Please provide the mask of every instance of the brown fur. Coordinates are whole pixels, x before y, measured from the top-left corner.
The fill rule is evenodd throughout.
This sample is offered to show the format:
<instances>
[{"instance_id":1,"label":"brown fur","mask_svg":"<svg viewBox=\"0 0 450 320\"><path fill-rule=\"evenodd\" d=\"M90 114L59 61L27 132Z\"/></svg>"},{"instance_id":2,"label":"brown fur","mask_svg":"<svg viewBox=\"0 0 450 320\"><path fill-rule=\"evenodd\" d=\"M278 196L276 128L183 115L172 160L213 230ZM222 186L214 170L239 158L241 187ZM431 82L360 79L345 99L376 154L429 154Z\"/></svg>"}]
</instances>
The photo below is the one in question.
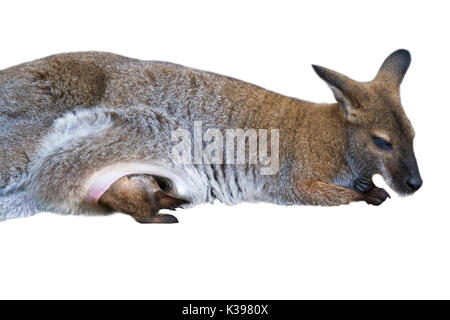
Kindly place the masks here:
<instances>
[{"instance_id":1,"label":"brown fur","mask_svg":"<svg viewBox=\"0 0 450 320\"><path fill-rule=\"evenodd\" d=\"M103 194L99 200L99 205L108 209L129 214L137 221L141 223L175 223L179 221L174 216L166 214L158 214L160 209L173 209L187 202L183 200L173 197L162 191L153 177L146 175L140 175L138 176L126 176L118 180Z\"/></svg>"}]
</instances>

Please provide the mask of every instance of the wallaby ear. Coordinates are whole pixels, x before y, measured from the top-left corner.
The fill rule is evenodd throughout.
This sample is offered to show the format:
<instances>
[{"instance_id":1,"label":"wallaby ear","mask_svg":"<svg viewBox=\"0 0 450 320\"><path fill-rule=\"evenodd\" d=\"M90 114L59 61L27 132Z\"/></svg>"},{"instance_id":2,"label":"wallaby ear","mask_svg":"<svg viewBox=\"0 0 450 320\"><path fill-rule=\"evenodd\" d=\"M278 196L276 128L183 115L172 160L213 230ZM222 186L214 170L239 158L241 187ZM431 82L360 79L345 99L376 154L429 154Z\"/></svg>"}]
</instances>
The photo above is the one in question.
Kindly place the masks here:
<instances>
[{"instance_id":1,"label":"wallaby ear","mask_svg":"<svg viewBox=\"0 0 450 320\"><path fill-rule=\"evenodd\" d=\"M375 79L376 80L387 82L391 83L399 87L410 65L411 61L411 57L410 52L404 49L401 49L394 52L388 56L380 68Z\"/></svg>"},{"instance_id":2,"label":"wallaby ear","mask_svg":"<svg viewBox=\"0 0 450 320\"><path fill-rule=\"evenodd\" d=\"M335 98L340 104L343 110L345 115L349 120L353 119L354 113L353 111L357 108L358 104L356 103L354 98L357 94L358 88L355 81L351 79L344 75L332 70L316 65L312 65L313 68L317 75L326 82L332 91Z\"/></svg>"}]
</instances>

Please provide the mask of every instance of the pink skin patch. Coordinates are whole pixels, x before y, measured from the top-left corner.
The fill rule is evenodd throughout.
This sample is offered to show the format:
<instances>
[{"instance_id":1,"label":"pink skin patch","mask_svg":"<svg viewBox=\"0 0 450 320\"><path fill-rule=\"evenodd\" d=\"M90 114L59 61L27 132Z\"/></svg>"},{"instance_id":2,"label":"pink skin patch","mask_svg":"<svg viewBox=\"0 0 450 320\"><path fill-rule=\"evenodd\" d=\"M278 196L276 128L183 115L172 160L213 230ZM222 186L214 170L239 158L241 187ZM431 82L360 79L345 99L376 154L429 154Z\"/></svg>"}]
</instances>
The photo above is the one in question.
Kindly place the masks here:
<instances>
[{"instance_id":1,"label":"pink skin patch","mask_svg":"<svg viewBox=\"0 0 450 320\"><path fill-rule=\"evenodd\" d=\"M95 178L95 179L90 186L88 192L86 199L90 202L97 204L99 200L106 190L108 190L111 185L118 180L123 177L128 175L143 174L152 174L147 170L133 170L129 169L129 170L108 171L101 175Z\"/></svg>"}]
</instances>

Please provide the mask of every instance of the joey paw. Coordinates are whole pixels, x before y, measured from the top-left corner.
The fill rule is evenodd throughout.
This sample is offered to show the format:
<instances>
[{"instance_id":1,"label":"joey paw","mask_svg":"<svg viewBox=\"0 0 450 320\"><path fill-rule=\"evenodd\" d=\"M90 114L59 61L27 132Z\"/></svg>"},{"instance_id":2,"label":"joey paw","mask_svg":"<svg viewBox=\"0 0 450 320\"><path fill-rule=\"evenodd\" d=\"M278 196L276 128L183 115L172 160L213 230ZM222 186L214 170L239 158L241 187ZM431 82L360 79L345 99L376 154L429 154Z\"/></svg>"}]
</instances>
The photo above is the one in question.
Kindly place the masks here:
<instances>
[{"instance_id":1,"label":"joey paw","mask_svg":"<svg viewBox=\"0 0 450 320\"><path fill-rule=\"evenodd\" d=\"M167 224L178 223L178 219L175 216L167 214L149 214L149 215L142 217L137 217L135 216L134 218L137 222L145 224L152 223Z\"/></svg>"}]
</instances>

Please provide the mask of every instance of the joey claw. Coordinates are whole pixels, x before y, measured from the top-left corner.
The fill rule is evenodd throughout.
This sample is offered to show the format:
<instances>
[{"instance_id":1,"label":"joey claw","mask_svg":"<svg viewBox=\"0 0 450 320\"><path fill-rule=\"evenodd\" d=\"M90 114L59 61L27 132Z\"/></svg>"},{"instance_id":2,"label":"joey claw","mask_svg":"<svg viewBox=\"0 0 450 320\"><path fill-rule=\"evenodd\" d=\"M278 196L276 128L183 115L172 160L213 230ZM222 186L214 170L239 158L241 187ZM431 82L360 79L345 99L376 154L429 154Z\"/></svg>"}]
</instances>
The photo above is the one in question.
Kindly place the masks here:
<instances>
[{"instance_id":1,"label":"joey claw","mask_svg":"<svg viewBox=\"0 0 450 320\"><path fill-rule=\"evenodd\" d=\"M371 204L377 206L381 204L388 198L390 198L390 196L388 192L381 188L375 187L375 188L371 190L371 191L364 195L364 200L365 200L367 204Z\"/></svg>"}]
</instances>

